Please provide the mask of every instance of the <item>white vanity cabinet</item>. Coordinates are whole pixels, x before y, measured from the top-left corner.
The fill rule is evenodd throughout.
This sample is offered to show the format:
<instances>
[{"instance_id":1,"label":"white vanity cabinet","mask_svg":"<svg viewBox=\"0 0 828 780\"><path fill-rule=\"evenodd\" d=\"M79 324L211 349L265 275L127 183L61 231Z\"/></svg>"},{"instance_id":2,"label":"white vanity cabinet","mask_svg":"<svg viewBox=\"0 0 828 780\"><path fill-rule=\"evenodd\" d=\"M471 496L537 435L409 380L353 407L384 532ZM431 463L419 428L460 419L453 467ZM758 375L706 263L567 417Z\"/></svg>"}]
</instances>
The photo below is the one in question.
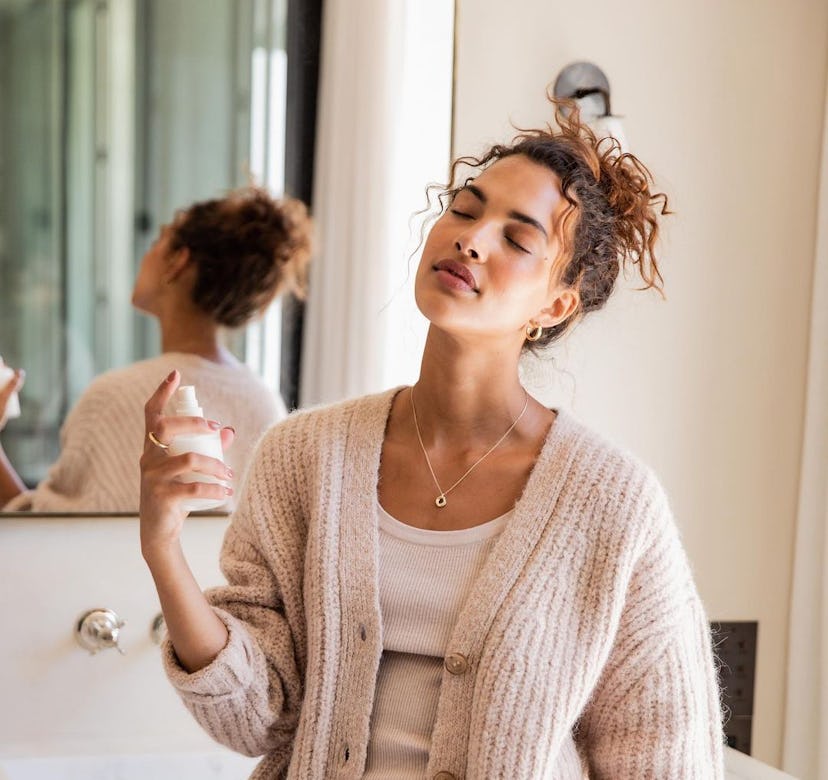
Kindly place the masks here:
<instances>
[{"instance_id":1,"label":"white vanity cabinet","mask_svg":"<svg viewBox=\"0 0 828 780\"><path fill-rule=\"evenodd\" d=\"M257 760L231 754L211 740L190 716L165 677L151 629L160 609L152 581L140 552L138 521L136 517L62 517L25 514L0 517L0 620L0 780L72 780L76 778L163 778L166 766L176 778L220 778L224 780L247 777ZM202 588L224 582L218 567L219 548L228 522L225 516L190 516L182 539L188 559ZM79 620L88 611L101 608L111 610L125 622L117 634L123 655L111 647L92 654L80 646L74 632ZM193 766L192 776L184 773L182 766ZM136 773L130 774L130 760Z\"/></svg>"}]
</instances>

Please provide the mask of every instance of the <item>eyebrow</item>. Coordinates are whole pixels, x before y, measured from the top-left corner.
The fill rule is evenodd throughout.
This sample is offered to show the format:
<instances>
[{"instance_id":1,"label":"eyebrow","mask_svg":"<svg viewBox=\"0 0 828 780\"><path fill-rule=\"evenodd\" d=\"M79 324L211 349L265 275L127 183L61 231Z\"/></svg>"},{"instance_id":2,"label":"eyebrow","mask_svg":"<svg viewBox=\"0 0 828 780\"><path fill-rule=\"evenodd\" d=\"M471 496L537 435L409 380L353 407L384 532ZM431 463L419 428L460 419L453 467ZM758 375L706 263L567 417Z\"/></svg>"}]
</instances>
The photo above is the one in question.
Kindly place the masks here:
<instances>
[{"instance_id":1,"label":"eyebrow","mask_svg":"<svg viewBox=\"0 0 828 780\"><path fill-rule=\"evenodd\" d=\"M513 210L508 213L508 216L521 222L534 227L542 233L548 241L548 233L542 224L534 218L521 212ZM473 184L467 183L463 189L467 190L473 195L482 203L486 203L488 199L484 192L477 186Z\"/></svg>"}]
</instances>

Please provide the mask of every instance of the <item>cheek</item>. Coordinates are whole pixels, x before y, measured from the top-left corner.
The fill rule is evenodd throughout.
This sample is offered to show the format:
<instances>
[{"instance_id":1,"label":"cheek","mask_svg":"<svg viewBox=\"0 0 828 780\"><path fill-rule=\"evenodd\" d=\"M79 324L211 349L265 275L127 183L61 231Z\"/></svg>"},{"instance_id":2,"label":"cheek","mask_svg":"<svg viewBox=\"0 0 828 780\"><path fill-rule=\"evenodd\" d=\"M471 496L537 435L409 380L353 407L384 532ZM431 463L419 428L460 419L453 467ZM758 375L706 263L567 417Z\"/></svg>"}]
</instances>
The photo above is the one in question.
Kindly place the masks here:
<instances>
[{"instance_id":1,"label":"cheek","mask_svg":"<svg viewBox=\"0 0 828 780\"><path fill-rule=\"evenodd\" d=\"M427 257L424 249L419 261L414 278L414 297L418 307L420 304L420 293L422 290L428 273L429 273L432 263Z\"/></svg>"},{"instance_id":2,"label":"cheek","mask_svg":"<svg viewBox=\"0 0 828 780\"><path fill-rule=\"evenodd\" d=\"M532 316L545 305L553 288L550 263L536 260L525 261L513 260L512 262L497 269L490 268L489 272L498 276L489 275L490 281L499 292L500 301L512 311L518 312L518 317Z\"/></svg>"},{"instance_id":3,"label":"cheek","mask_svg":"<svg viewBox=\"0 0 828 780\"><path fill-rule=\"evenodd\" d=\"M439 248L444 250L446 245L451 243L452 239L450 233L454 232L447 215L443 214L434 222L427 235L424 242L424 255L430 250Z\"/></svg>"},{"instance_id":4,"label":"cheek","mask_svg":"<svg viewBox=\"0 0 828 780\"><path fill-rule=\"evenodd\" d=\"M522 290L527 291L550 285L551 276L550 274L551 266L549 262L533 256L522 255L504 258L504 262L498 264L490 263L488 271L489 275L496 275L502 282L518 291Z\"/></svg>"},{"instance_id":5,"label":"cheek","mask_svg":"<svg viewBox=\"0 0 828 780\"><path fill-rule=\"evenodd\" d=\"M441 238L440 221L437 221L431 229L424 241L417 269L416 276L418 280L439 258L441 243Z\"/></svg>"},{"instance_id":6,"label":"cheek","mask_svg":"<svg viewBox=\"0 0 828 780\"><path fill-rule=\"evenodd\" d=\"M134 292L139 292L146 293L150 288L154 286L154 277L158 275L155 266L155 258L150 254L146 254L142 260L136 276L133 288Z\"/></svg>"}]
</instances>

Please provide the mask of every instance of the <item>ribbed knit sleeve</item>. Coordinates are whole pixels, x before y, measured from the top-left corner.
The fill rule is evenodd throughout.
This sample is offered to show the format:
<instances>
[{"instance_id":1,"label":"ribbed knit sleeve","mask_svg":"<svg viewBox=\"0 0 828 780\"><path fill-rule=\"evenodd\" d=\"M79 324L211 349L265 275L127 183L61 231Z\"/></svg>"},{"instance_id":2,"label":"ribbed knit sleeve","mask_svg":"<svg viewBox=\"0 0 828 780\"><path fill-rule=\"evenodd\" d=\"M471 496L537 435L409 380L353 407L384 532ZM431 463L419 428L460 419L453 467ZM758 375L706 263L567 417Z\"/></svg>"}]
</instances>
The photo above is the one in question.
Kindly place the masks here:
<instances>
[{"instance_id":1,"label":"ribbed knit sleeve","mask_svg":"<svg viewBox=\"0 0 828 780\"><path fill-rule=\"evenodd\" d=\"M624 606L612 649L577 729L577 738L588 763L591 778L598 780L640 780L644 778L674 778L684 780L718 780L723 777L721 711L709 627L665 495L655 479L650 477L643 494L646 499L645 515L649 515L637 562L624 597Z\"/></svg>"},{"instance_id":2,"label":"ribbed knit sleeve","mask_svg":"<svg viewBox=\"0 0 828 780\"><path fill-rule=\"evenodd\" d=\"M297 443L291 440L291 422L277 427L262 440L239 506L232 519L224 541L220 562L229 585L208 590L206 596L230 631L228 644L210 665L190 675L179 664L169 643L165 647L164 661L167 674L195 718L214 739L246 755L268 755L266 776L281 776L290 759L302 698L305 638L302 579L305 530L302 510L298 504L291 459L285 453L295 454Z\"/></svg>"}]
</instances>

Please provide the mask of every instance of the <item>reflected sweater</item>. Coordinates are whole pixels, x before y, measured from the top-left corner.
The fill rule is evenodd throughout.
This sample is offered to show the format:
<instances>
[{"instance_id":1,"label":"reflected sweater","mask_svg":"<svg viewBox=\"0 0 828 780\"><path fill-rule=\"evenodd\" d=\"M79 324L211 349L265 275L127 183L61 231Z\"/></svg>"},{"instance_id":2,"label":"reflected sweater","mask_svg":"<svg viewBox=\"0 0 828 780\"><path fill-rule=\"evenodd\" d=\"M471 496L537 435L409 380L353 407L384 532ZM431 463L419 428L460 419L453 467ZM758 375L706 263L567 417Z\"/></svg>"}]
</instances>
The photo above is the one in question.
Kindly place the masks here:
<instances>
[{"instance_id":1,"label":"reflected sweater","mask_svg":"<svg viewBox=\"0 0 828 780\"><path fill-rule=\"evenodd\" d=\"M4 507L6 511L26 510L52 512L138 512L140 481L139 461L144 445L144 405L166 376L176 367L181 374L181 383L194 385L205 415L235 428L236 436L225 457L235 474L236 486L240 485L260 437L272 424L286 416L283 402L247 367L221 365L190 353L169 352L101 375L95 378L69 413L61 429L61 453L45 478L34 490L26 491L15 497Z\"/></svg>"},{"instance_id":2,"label":"reflected sweater","mask_svg":"<svg viewBox=\"0 0 828 780\"><path fill-rule=\"evenodd\" d=\"M723 778L720 708L708 626L664 492L649 469L584 427L566 412L559 412L511 518L489 554L451 633L427 769L430 778L559 778L563 750L574 741L590 777L617 780ZM247 755L264 755L253 778L360 778L365 767L376 681L383 645L378 589L378 532L374 513L381 448L393 391L296 414L264 436L222 548L222 567L229 585L208 591L208 597L229 630L229 642L210 665L190 675L181 668L168 642L163 657L168 675L194 716L215 739Z\"/></svg>"}]
</instances>

